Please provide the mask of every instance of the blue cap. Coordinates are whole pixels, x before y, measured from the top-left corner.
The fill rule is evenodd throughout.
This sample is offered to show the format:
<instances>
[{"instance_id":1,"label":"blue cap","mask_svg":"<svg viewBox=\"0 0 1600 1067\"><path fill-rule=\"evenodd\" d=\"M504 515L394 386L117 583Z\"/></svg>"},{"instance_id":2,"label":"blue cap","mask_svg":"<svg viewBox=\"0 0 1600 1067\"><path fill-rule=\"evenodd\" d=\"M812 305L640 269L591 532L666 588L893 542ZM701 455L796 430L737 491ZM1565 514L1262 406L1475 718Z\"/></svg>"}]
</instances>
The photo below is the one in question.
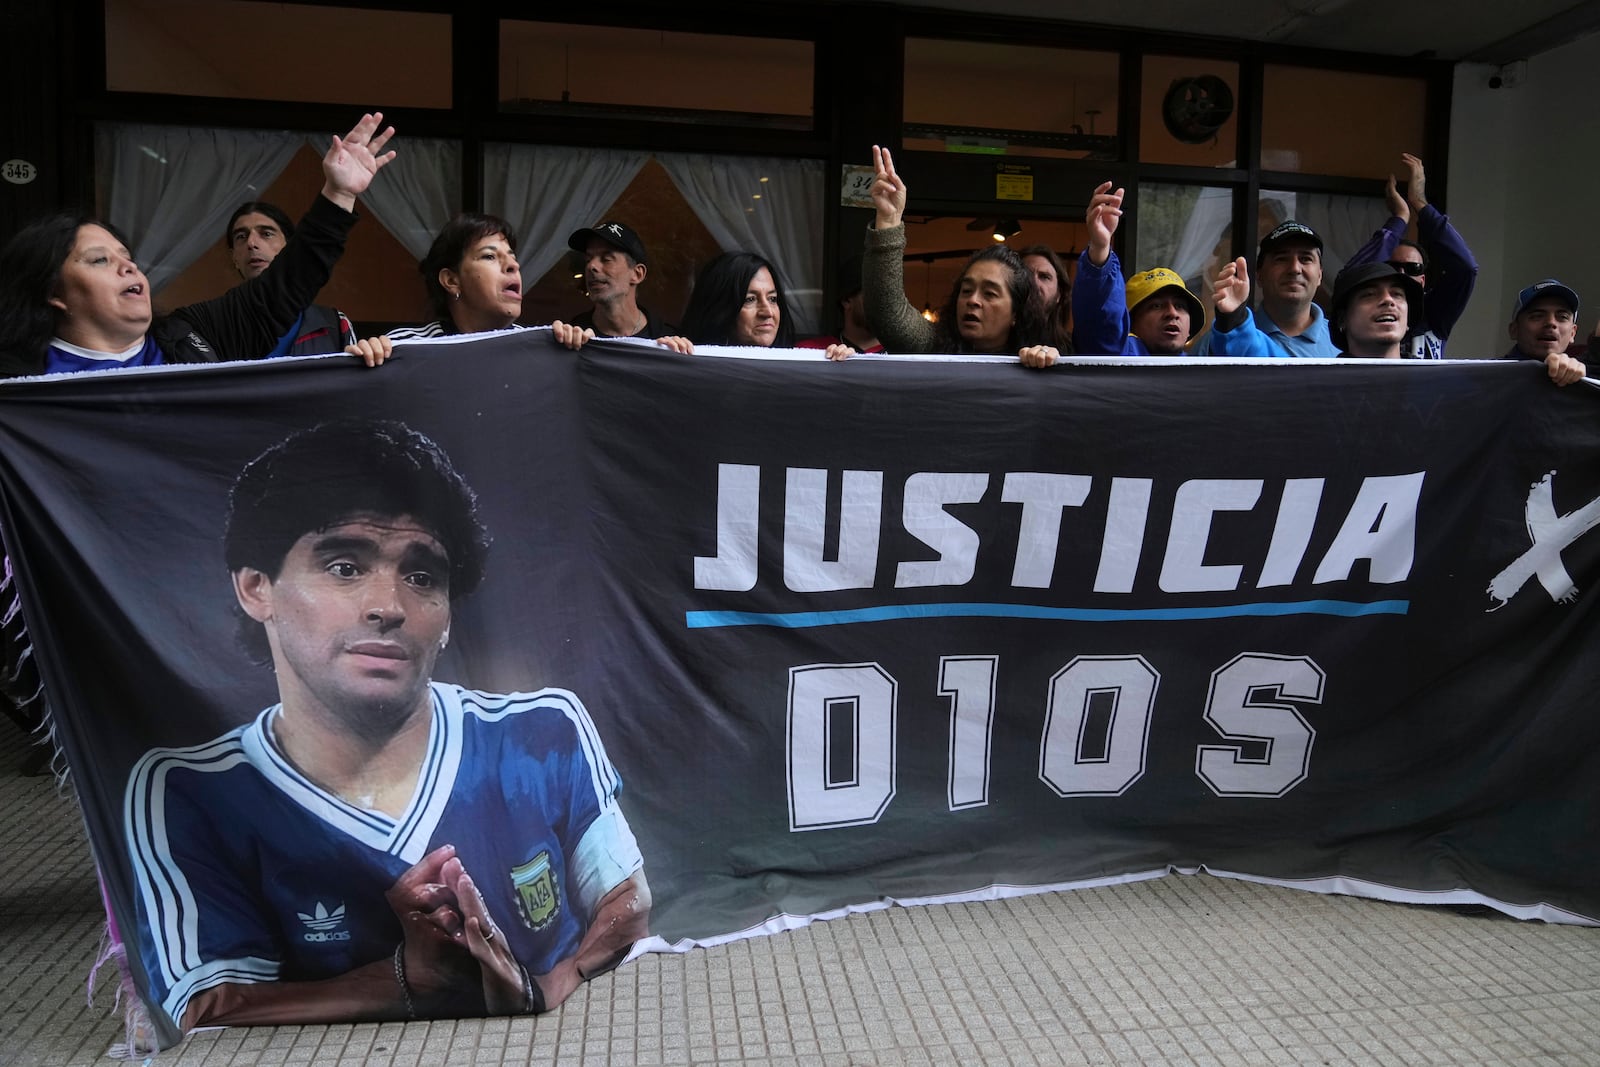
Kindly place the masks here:
<instances>
[{"instance_id":1,"label":"blue cap","mask_svg":"<svg viewBox=\"0 0 1600 1067\"><path fill-rule=\"evenodd\" d=\"M1579 299L1575 291L1554 279L1546 279L1534 283L1521 290L1518 295L1513 309L1512 318L1513 322L1535 299L1546 297L1558 299L1576 316L1579 310Z\"/></svg>"}]
</instances>

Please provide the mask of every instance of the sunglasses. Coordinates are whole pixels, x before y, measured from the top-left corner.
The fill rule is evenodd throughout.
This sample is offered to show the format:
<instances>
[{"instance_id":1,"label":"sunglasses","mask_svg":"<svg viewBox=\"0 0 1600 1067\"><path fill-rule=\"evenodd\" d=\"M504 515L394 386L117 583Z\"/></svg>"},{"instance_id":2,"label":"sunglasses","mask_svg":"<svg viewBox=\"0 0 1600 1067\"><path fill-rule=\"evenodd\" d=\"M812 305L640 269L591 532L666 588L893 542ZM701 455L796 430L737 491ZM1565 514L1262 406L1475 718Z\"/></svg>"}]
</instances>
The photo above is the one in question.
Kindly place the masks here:
<instances>
[{"instance_id":1,"label":"sunglasses","mask_svg":"<svg viewBox=\"0 0 1600 1067\"><path fill-rule=\"evenodd\" d=\"M1406 275L1415 277L1423 275L1425 271L1425 266L1421 262L1407 261L1389 261L1388 265Z\"/></svg>"}]
</instances>

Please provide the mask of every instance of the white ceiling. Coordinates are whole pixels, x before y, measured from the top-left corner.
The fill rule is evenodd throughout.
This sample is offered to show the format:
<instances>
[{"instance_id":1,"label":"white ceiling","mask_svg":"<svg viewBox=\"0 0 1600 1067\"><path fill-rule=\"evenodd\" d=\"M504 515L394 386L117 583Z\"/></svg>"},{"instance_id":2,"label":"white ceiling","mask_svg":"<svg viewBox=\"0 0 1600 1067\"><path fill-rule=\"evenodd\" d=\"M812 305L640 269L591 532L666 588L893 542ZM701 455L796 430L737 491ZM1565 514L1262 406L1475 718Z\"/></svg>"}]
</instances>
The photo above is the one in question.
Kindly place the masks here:
<instances>
[{"instance_id":1,"label":"white ceiling","mask_svg":"<svg viewBox=\"0 0 1600 1067\"><path fill-rule=\"evenodd\" d=\"M1405 57L1429 53L1440 59L1481 61L1501 64L1552 49L1600 29L1600 3L1569 0L1230 0L1226 3L1208 3L1197 0L1125 0L1121 4L1080 0L916 0L899 5L1135 28L1184 35L1197 35Z\"/></svg>"}]
</instances>

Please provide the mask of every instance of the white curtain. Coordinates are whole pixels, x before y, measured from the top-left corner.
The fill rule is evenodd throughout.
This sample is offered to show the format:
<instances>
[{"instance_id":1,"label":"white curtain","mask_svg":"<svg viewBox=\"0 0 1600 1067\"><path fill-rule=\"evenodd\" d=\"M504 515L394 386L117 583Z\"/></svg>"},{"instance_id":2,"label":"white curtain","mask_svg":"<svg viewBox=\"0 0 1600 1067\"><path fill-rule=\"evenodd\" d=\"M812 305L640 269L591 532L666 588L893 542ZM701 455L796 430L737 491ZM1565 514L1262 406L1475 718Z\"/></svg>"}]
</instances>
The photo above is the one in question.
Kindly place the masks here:
<instances>
[{"instance_id":1,"label":"white curtain","mask_svg":"<svg viewBox=\"0 0 1600 1067\"><path fill-rule=\"evenodd\" d=\"M485 144L484 177L484 211L507 219L520 233L519 261L527 285L532 285L560 260L568 249L567 239L574 230L598 224L651 157L647 152L496 143Z\"/></svg>"},{"instance_id":2,"label":"white curtain","mask_svg":"<svg viewBox=\"0 0 1600 1067\"><path fill-rule=\"evenodd\" d=\"M736 157L699 154L658 153L656 157L705 226L724 250L755 251L771 261L779 273L777 280L795 317L797 338L819 333L822 297L823 207L823 162L814 160Z\"/></svg>"},{"instance_id":3,"label":"white curtain","mask_svg":"<svg viewBox=\"0 0 1600 1067\"><path fill-rule=\"evenodd\" d=\"M258 198L285 167L300 144L300 135L282 131L250 131L103 123L95 126L97 181L103 199L105 219L122 230L156 292L179 274L215 242L220 242L230 214L242 202Z\"/></svg>"},{"instance_id":4,"label":"white curtain","mask_svg":"<svg viewBox=\"0 0 1600 1067\"><path fill-rule=\"evenodd\" d=\"M1336 275L1350 255L1360 248L1388 218L1388 210L1383 199L1329 194L1297 193L1279 190L1261 190L1261 202L1265 208L1260 219L1258 237L1264 237L1272 227L1289 218L1311 227L1323 240L1324 285L1330 290ZM1232 224L1232 190L1210 186L1202 190L1186 222L1170 267L1191 285L1204 284L1205 273L1217 245ZM1146 244L1146 236L1141 228L1140 241ZM1140 262L1141 268L1160 264Z\"/></svg>"},{"instance_id":5,"label":"white curtain","mask_svg":"<svg viewBox=\"0 0 1600 1067\"><path fill-rule=\"evenodd\" d=\"M395 139L396 158L384 167L360 198L363 206L419 261L424 257L437 233L447 221L462 209L461 143L454 140L406 137ZM321 158L331 145L331 134L308 135L304 142Z\"/></svg>"},{"instance_id":6,"label":"white curtain","mask_svg":"<svg viewBox=\"0 0 1600 1067\"><path fill-rule=\"evenodd\" d=\"M1331 291L1334 279L1350 255L1354 254L1390 217L1386 203L1382 198L1310 193L1288 194L1263 191L1263 198L1289 196L1291 216L1309 226L1324 240L1323 268L1326 287Z\"/></svg>"}]
</instances>

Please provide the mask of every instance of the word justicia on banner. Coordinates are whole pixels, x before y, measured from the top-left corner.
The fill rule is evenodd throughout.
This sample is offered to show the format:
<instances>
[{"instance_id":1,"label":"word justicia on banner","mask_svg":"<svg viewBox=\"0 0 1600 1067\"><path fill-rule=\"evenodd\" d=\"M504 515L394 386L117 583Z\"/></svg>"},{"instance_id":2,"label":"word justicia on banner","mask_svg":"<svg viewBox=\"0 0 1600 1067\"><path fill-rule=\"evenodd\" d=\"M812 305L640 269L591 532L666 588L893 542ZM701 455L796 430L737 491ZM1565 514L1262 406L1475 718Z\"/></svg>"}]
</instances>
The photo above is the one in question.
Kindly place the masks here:
<instances>
[{"instance_id":1,"label":"word justicia on banner","mask_svg":"<svg viewBox=\"0 0 1600 1067\"><path fill-rule=\"evenodd\" d=\"M1262 504L1266 479L1188 479L1177 486L1163 512L1169 516L1165 533L1148 529L1154 479L1038 472L976 473L915 472L904 479L900 523L935 559L900 560L892 569L893 588L960 587L972 582L981 553L1012 559L1011 588L1060 590L1056 563L1063 525L1102 483L1106 488L1092 593L1131 594L1147 544L1154 542L1161 561L1155 584L1163 594L1237 591L1248 568L1257 590L1292 585L1301 569L1320 513L1337 507L1344 517L1308 579L1311 586L1350 580L1357 560L1367 560L1369 584L1393 585L1408 578L1414 560L1418 503L1426 474L1420 472L1365 477L1347 504L1325 502L1326 478L1289 479L1273 486L1278 501L1267 541L1228 544L1230 562L1206 562L1218 512L1251 512ZM880 541L884 522L884 471L789 468L772 474L783 485L782 581L790 593L812 593L880 587L886 576L880 572ZM716 555L694 557L694 585L698 590L751 591L759 580L761 468L727 463L717 466ZM1019 518L1009 543L998 543L993 521L981 531L952 514L949 506L991 504L993 488L1001 505L1013 505ZM835 556L826 558L829 482L839 482ZM689 625L714 624L697 614Z\"/></svg>"}]
</instances>

